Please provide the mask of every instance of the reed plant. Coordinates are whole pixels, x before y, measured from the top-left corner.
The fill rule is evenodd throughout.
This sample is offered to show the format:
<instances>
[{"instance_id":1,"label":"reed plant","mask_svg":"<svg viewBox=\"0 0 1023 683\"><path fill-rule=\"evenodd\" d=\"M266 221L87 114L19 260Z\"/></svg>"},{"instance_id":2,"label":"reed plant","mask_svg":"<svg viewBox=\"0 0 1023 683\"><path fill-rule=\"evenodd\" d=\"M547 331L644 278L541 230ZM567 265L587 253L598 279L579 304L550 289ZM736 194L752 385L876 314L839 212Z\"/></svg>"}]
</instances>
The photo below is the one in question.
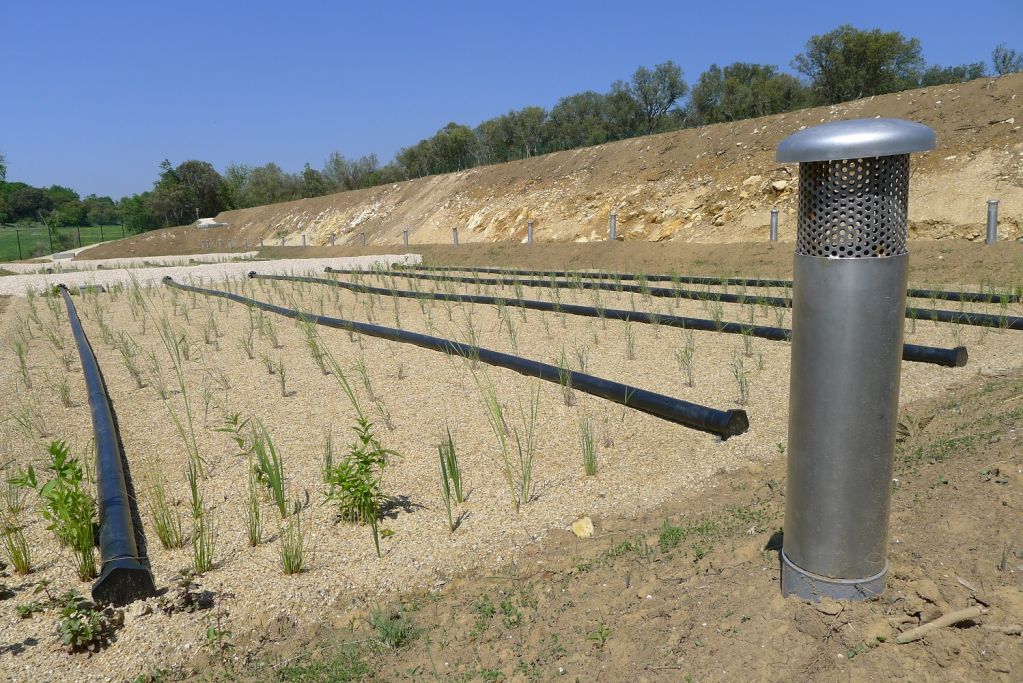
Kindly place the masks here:
<instances>
[{"instance_id":1,"label":"reed plant","mask_svg":"<svg viewBox=\"0 0 1023 683\"><path fill-rule=\"evenodd\" d=\"M563 399L566 406L575 406L576 400L572 385L572 375L564 349L562 349L557 363L559 376L559 383L561 387Z\"/></svg>"},{"instance_id":2,"label":"reed plant","mask_svg":"<svg viewBox=\"0 0 1023 683\"><path fill-rule=\"evenodd\" d=\"M249 439L249 447L253 458L252 469L257 482L267 488L282 517L287 516L287 504L285 494L285 483L283 458L262 421L257 420L251 431Z\"/></svg>"},{"instance_id":3,"label":"reed plant","mask_svg":"<svg viewBox=\"0 0 1023 683\"><path fill-rule=\"evenodd\" d=\"M153 468L148 478L147 485L147 508L161 545L167 549L181 548L185 544L181 515L177 508L171 505L167 496L163 475L157 468Z\"/></svg>"},{"instance_id":4,"label":"reed plant","mask_svg":"<svg viewBox=\"0 0 1023 683\"><path fill-rule=\"evenodd\" d=\"M462 475L457 456L456 448L449 428L447 428L444 441L438 447L440 461L443 475L448 482L456 504L462 504L465 500L462 483Z\"/></svg>"},{"instance_id":5,"label":"reed plant","mask_svg":"<svg viewBox=\"0 0 1023 683\"><path fill-rule=\"evenodd\" d=\"M730 367L734 379L735 379L738 391L737 404L742 405L748 404L750 388L749 371L745 369L744 364L743 356L737 352L733 351Z\"/></svg>"},{"instance_id":6,"label":"reed plant","mask_svg":"<svg viewBox=\"0 0 1023 683\"><path fill-rule=\"evenodd\" d=\"M247 539L249 546L254 547L262 543L262 519L259 483L254 473L250 457L247 492L246 521Z\"/></svg>"},{"instance_id":7,"label":"reed plant","mask_svg":"<svg viewBox=\"0 0 1023 683\"><path fill-rule=\"evenodd\" d=\"M199 515L193 518L191 538L192 556L192 570L194 574L202 574L211 570L214 566L214 558L217 540L217 531L212 511L203 505Z\"/></svg>"},{"instance_id":8,"label":"reed plant","mask_svg":"<svg viewBox=\"0 0 1023 683\"><path fill-rule=\"evenodd\" d=\"M301 523L301 513L297 513L288 518L279 537L279 556L284 574L289 575L300 573L303 569L305 556L305 543Z\"/></svg>"},{"instance_id":9,"label":"reed plant","mask_svg":"<svg viewBox=\"0 0 1023 683\"><path fill-rule=\"evenodd\" d=\"M694 387L694 367L693 358L695 346L693 330L683 330L684 339L685 341L684 346L674 348L674 355L677 362L682 373L685 377L687 386Z\"/></svg>"},{"instance_id":10,"label":"reed plant","mask_svg":"<svg viewBox=\"0 0 1023 683\"><path fill-rule=\"evenodd\" d=\"M582 455L584 470L586 476L595 476L597 472L597 447L596 443L595 430L588 416L581 416L579 420L580 436L580 446Z\"/></svg>"},{"instance_id":11,"label":"reed plant","mask_svg":"<svg viewBox=\"0 0 1023 683\"><path fill-rule=\"evenodd\" d=\"M14 568L15 574L26 575L33 572L31 548L24 533L24 528L19 522L15 514L3 513L0 516L0 545L8 562Z\"/></svg>"},{"instance_id":12,"label":"reed plant","mask_svg":"<svg viewBox=\"0 0 1023 683\"><path fill-rule=\"evenodd\" d=\"M29 349L27 342L21 339L14 340L12 349L15 355L19 372L25 384L26 388L32 389L32 381L28 366L27 360Z\"/></svg>"},{"instance_id":13,"label":"reed plant","mask_svg":"<svg viewBox=\"0 0 1023 683\"><path fill-rule=\"evenodd\" d=\"M497 392L488 374L484 370L473 374L487 413L488 421L498 441L501 452L503 474L516 512L532 498L532 473L537 444L536 422L538 417L539 395L539 385L530 395L528 412L520 406L522 429L511 429L505 415L505 410L497 396Z\"/></svg>"}]
</instances>

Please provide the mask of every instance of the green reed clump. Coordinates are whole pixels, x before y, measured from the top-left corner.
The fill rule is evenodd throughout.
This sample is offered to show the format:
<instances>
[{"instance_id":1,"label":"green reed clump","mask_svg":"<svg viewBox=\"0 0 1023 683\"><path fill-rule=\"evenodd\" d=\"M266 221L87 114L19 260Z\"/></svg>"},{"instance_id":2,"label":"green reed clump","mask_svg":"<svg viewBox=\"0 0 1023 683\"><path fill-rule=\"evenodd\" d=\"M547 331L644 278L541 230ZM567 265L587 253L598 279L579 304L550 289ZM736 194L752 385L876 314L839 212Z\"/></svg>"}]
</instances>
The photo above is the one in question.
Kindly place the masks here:
<instances>
[{"instance_id":1,"label":"green reed clump","mask_svg":"<svg viewBox=\"0 0 1023 683\"><path fill-rule=\"evenodd\" d=\"M587 416L582 416L579 421L580 435L580 445L584 467L584 471L587 476L595 476L597 472L597 451L595 433L594 427L590 420Z\"/></svg>"},{"instance_id":2,"label":"green reed clump","mask_svg":"<svg viewBox=\"0 0 1023 683\"><path fill-rule=\"evenodd\" d=\"M184 546L185 540L180 512L169 503L166 492L164 479L158 469L154 468L147 483L147 508L161 545L169 550Z\"/></svg>"},{"instance_id":3,"label":"green reed clump","mask_svg":"<svg viewBox=\"0 0 1023 683\"><path fill-rule=\"evenodd\" d=\"M301 523L301 513L297 512L288 519L279 538L279 557L283 571L287 575L296 574L302 571L304 564L305 543Z\"/></svg>"},{"instance_id":4,"label":"green reed clump","mask_svg":"<svg viewBox=\"0 0 1023 683\"><path fill-rule=\"evenodd\" d=\"M24 575L32 573L32 557L31 550L24 533L24 528L19 522L15 515L5 513L0 515L0 546L4 550L4 555L17 574Z\"/></svg>"}]
</instances>

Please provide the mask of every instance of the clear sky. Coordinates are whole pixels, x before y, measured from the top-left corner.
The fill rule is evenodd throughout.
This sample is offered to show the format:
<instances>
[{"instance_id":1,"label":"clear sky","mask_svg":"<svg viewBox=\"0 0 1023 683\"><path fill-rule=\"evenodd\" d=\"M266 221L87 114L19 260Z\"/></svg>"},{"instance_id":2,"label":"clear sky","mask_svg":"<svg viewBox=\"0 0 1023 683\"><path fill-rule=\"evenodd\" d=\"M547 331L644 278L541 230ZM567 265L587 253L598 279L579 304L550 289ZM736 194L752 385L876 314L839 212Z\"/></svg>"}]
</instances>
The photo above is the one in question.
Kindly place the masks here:
<instances>
[{"instance_id":1,"label":"clear sky","mask_svg":"<svg viewBox=\"0 0 1023 683\"><path fill-rule=\"evenodd\" d=\"M637 66L675 60L691 84L708 65L745 61L776 64L786 69L809 37L843 24L897 31L921 39L927 63L954 64L989 60L992 47L1001 42L1023 51L1023 0L863 0L802 2L757 0L647 1L382 2L162 0L30 1L0 0L0 150L7 158L9 179L37 185L62 184L85 194L120 196L150 189L162 160L205 159L222 171L230 162L257 165L273 160L292 173L308 162L318 169L333 149L350 157L374 152L386 163L400 147L417 142L452 120L470 125L526 105L552 106L559 97L589 89L606 91L615 79L627 80Z\"/></svg>"}]
</instances>

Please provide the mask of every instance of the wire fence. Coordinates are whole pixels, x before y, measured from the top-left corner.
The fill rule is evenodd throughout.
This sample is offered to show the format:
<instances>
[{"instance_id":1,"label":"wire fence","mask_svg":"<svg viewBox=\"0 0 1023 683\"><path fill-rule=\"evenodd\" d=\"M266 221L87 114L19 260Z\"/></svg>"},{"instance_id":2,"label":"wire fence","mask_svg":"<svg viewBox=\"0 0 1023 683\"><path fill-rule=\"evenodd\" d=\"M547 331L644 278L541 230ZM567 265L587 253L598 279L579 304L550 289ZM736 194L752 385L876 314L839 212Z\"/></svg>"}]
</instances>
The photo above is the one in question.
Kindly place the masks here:
<instances>
[{"instance_id":1,"label":"wire fence","mask_svg":"<svg viewBox=\"0 0 1023 683\"><path fill-rule=\"evenodd\" d=\"M29 259L97 243L112 239L119 239L126 236L124 225L107 225L105 226L80 226L49 228L44 226L27 228L0 228L0 262Z\"/></svg>"}]
</instances>

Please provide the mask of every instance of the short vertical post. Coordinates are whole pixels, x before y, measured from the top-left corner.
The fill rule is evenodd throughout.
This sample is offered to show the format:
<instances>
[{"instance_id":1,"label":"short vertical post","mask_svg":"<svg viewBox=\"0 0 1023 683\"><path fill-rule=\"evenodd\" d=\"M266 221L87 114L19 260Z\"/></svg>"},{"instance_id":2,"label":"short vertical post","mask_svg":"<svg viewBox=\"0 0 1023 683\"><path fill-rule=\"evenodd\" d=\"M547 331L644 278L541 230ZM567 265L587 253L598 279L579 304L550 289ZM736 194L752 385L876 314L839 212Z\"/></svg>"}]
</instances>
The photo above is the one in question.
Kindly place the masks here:
<instances>
[{"instance_id":1,"label":"short vertical post","mask_svg":"<svg viewBox=\"0 0 1023 683\"><path fill-rule=\"evenodd\" d=\"M458 239L458 231L457 227L453 227L455 228L452 228L452 235L453 245L456 246L459 244Z\"/></svg>"},{"instance_id":2,"label":"short vertical post","mask_svg":"<svg viewBox=\"0 0 1023 683\"><path fill-rule=\"evenodd\" d=\"M333 247L335 246L335 234L331 232L330 237L330 246Z\"/></svg>"},{"instance_id":3,"label":"short vertical post","mask_svg":"<svg viewBox=\"0 0 1023 683\"><path fill-rule=\"evenodd\" d=\"M617 237L616 231L617 223L617 213L611 213L609 220L609 241L615 242Z\"/></svg>"},{"instance_id":4,"label":"short vertical post","mask_svg":"<svg viewBox=\"0 0 1023 683\"><path fill-rule=\"evenodd\" d=\"M48 236L50 248L50 254L54 253L53 238L53 232L54 228L47 226L48 230Z\"/></svg>"},{"instance_id":5,"label":"short vertical post","mask_svg":"<svg viewBox=\"0 0 1023 683\"><path fill-rule=\"evenodd\" d=\"M81 227L77 225L78 246L80 249L82 246Z\"/></svg>"},{"instance_id":6,"label":"short vertical post","mask_svg":"<svg viewBox=\"0 0 1023 683\"><path fill-rule=\"evenodd\" d=\"M19 260L23 260L23 256L21 243L20 238L20 230L15 230L19 256Z\"/></svg>"},{"instance_id":7,"label":"short vertical post","mask_svg":"<svg viewBox=\"0 0 1023 683\"><path fill-rule=\"evenodd\" d=\"M770 211L770 225L769 240L772 242L778 242L778 209L772 208Z\"/></svg>"},{"instance_id":8,"label":"short vertical post","mask_svg":"<svg viewBox=\"0 0 1023 683\"><path fill-rule=\"evenodd\" d=\"M100 225L101 237L101 241L105 241L105 237L104 230L102 225Z\"/></svg>"},{"instance_id":9,"label":"short vertical post","mask_svg":"<svg viewBox=\"0 0 1023 683\"><path fill-rule=\"evenodd\" d=\"M280 239L281 239L281 245L279 246L285 246L285 236L282 235Z\"/></svg>"},{"instance_id":10,"label":"short vertical post","mask_svg":"<svg viewBox=\"0 0 1023 683\"><path fill-rule=\"evenodd\" d=\"M531 245L533 242L533 221L531 218L527 223L527 244Z\"/></svg>"},{"instance_id":11,"label":"short vertical post","mask_svg":"<svg viewBox=\"0 0 1023 683\"><path fill-rule=\"evenodd\" d=\"M997 227L998 225L998 210L999 200L989 199L987 202L987 223L986 244L991 245L996 244L998 237Z\"/></svg>"},{"instance_id":12,"label":"short vertical post","mask_svg":"<svg viewBox=\"0 0 1023 683\"><path fill-rule=\"evenodd\" d=\"M799 209L794 262L786 502L781 573L782 593L813 601L826 597L843 600L863 600L883 593L888 567L886 555L890 493L896 431L909 254L907 222L910 153L935 148L935 132L922 124L896 119L860 119L829 123L795 133L778 145L777 161L799 163Z\"/></svg>"},{"instance_id":13,"label":"short vertical post","mask_svg":"<svg viewBox=\"0 0 1023 683\"><path fill-rule=\"evenodd\" d=\"M366 236L365 232L361 232L360 235L361 242L361 246L364 247L366 246Z\"/></svg>"},{"instance_id":14,"label":"short vertical post","mask_svg":"<svg viewBox=\"0 0 1023 683\"><path fill-rule=\"evenodd\" d=\"M304 232L302 235L302 245L303 247L306 246L306 235Z\"/></svg>"},{"instance_id":15,"label":"short vertical post","mask_svg":"<svg viewBox=\"0 0 1023 683\"><path fill-rule=\"evenodd\" d=\"M228 250L231 250L233 248L232 245L232 239L229 238L227 241L227 246Z\"/></svg>"},{"instance_id":16,"label":"short vertical post","mask_svg":"<svg viewBox=\"0 0 1023 683\"><path fill-rule=\"evenodd\" d=\"M404 247L408 249L409 243L409 232L408 228L403 230L403 235Z\"/></svg>"}]
</instances>

